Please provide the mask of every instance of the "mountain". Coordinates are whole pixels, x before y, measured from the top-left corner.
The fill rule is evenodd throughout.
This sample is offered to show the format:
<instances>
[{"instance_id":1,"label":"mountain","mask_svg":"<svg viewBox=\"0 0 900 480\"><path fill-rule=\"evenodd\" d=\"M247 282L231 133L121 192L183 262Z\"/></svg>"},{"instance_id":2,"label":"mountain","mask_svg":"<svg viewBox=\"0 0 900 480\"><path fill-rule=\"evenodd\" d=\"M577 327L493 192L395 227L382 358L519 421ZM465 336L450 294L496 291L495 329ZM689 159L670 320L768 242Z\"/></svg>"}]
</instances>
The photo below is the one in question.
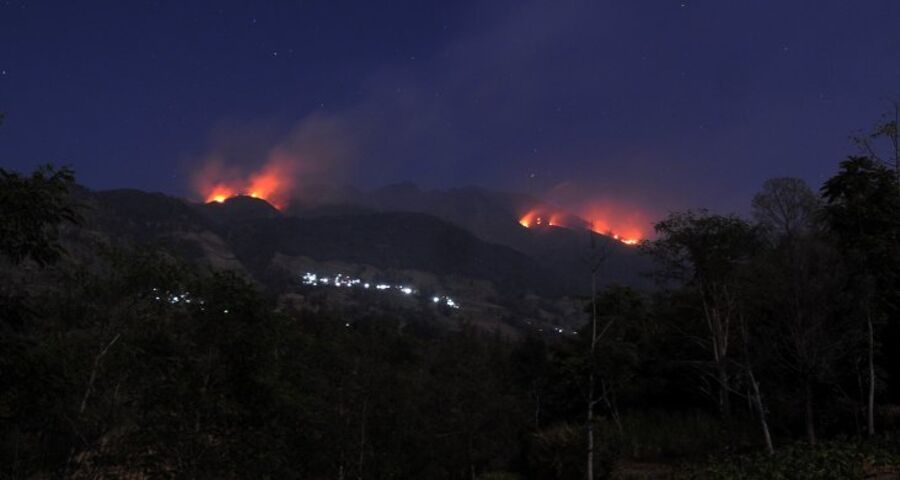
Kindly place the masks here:
<instances>
[{"instance_id":1,"label":"mountain","mask_svg":"<svg viewBox=\"0 0 900 480\"><path fill-rule=\"evenodd\" d=\"M84 213L84 225L66 231L68 245L73 252L91 255L89 245L98 244L161 249L195 264L240 272L261 284L284 301L309 302L310 291L300 284L300 276L307 272L350 275L370 281L412 285L423 291L450 295L466 308L451 314L454 318L509 332L525 329L554 331L562 327L569 329L583 321L581 302L571 296L589 294L591 239L586 230L547 226L525 228L517 222L522 209L542 206L529 197L470 187L448 191L423 191L411 185L398 185L370 192L357 191L330 196L329 202L280 211L262 199L240 196L219 203L197 204L166 195L135 190L77 191L76 198ZM607 246L610 254L602 269L601 283L619 282L638 286L641 261L634 248L595 234L594 242ZM375 305L335 289L327 294L333 305ZM406 302L404 308L422 308L423 303Z\"/></svg>"},{"instance_id":2,"label":"mountain","mask_svg":"<svg viewBox=\"0 0 900 480\"><path fill-rule=\"evenodd\" d=\"M264 200L248 196L241 195L227 199L227 201L220 203L216 202L212 202L196 206L196 210L202 213L209 220L218 225L227 225L251 220L270 219L274 219L282 217L281 212L276 208Z\"/></svg>"},{"instance_id":3,"label":"mountain","mask_svg":"<svg viewBox=\"0 0 900 480\"><path fill-rule=\"evenodd\" d=\"M509 247L484 241L464 229L431 215L406 212L369 212L358 209L336 210L323 207L317 215L300 217L282 214L264 200L247 197L234 197L222 203L196 204L161 194L130 190L83 192L78 201L84 206L86 220L82 230L92 232L109 243L148 244L168 249L189 260L244 270L259 278L268 278L270 270L280 268L274 262L285 257L306 257L320 262L339 261L351 264L369 265L381 269L412 270L484 280L507 292L558 295L562 293L553 274L527 255Z\"/></svg>"},{"instance_id":4,"label":"mountain","mask_svg":"<svg viewBox=\"0 0 900 480\"><path fill-rule=\"evenodd\" d=\"M290 207L287 214L301 216L323 216L329 208L341 212L355 211L416 212L432 215L466 230L483 240L512 248L533 258L552 274L560 289L572 293L589 294L591 262L599 253L591 251L592 245L606 251L600 274L600 284L616 283L644 288L649 284L643 275L651 266L648 259L641 256L636 248L613 240L606 236L592 233L587 229L588 222L571 213L527 195L491 190L473 186L443 190L424 190L411 183L401 183L369 191L316 187L312 193ZM518 221L530 211L556 212L571 228L544 225L538 228L525 228Z\"/></svg>"},{"instance_id":5,"label":"mountain","mask_svg":"<svg viewBox=\"0 0 900 480\"><path fill-rule=\"evenodd\" d=\"M257 270L268 268L277 255L293 257L303 256L322 261L336 261L373 266L380 269L418 270L443 276L448 275L486 280L504 292L522 294L531 292L550 296L563 294L551 272L526 255L508 247L483 241L467 231L431 215L405 212L384 212L325 216L314 218L283 217L231 224L220 232L240 259Z\"/></svg>"}]
</instances>

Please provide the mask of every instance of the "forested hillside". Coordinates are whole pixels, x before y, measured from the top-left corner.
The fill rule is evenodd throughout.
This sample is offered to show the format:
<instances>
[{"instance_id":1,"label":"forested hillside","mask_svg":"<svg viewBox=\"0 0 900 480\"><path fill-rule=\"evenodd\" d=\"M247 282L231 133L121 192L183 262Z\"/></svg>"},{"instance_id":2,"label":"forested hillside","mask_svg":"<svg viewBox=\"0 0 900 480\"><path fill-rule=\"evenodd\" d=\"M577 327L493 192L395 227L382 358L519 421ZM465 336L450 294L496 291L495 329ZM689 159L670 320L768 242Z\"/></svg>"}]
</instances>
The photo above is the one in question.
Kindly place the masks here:
<instances>
[{"instance_id":1,"label":"forested hillside","mask_svg":"<svg viewBox=\"0 0 900 480\"><path fill-rule=\"evenodd\" d=\"M895 171L872 158L852 157L816 193L797 178L768 180L753 201L754 220L702 211L675 212L655 225L659 238L640 247L656 260L658 287L653 293L608 286L584 301L584 325L575 336L527 336L523 341L461 322L448 329L427 311L401 309L357 312L329 304L278 306L273 295L241 275L186 261L164 245L131 247L99 241L73 255L59 241L81 228L85 212L70 171L45 168L28 175L2 171L2 355L0 407L3 475L9 478L146 478L159 476L229 478L581 478L590 464L594 478L645 474L695 478L860 478L866 473L895 471L899 403L896 311L900 265L900 185ZM441 267L455 269L473 251L440 245L455 237L436 232L429 244L408 246L464 256ZM199 223L196 213L175 202L165 221ZM135 236L159 226L152 213L121 228ZM320 232L342 216L298 223ZM289 241L296 249L320 248L311 237ZM244 242L262 255L267 247L251 236Z\"/></svg>"}]
</instances>

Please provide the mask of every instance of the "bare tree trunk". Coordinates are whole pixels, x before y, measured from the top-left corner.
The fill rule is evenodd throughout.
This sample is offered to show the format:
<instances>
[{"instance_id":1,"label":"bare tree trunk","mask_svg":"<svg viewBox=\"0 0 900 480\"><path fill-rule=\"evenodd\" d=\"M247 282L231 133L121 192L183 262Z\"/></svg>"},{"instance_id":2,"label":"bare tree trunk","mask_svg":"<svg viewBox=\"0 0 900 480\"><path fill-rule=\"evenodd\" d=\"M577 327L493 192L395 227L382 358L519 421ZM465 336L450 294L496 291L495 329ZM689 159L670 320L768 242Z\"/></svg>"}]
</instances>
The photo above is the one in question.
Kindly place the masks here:
<instances>
[{"instance_id":1,"label":"bare tree trunk","mask_svg":"<svg viewBox=\"0 0 900 480\"><path fill-rule=\"evenodd\" d=\"M874 413L875 407L875 397L876 383L874 360L875 341L874 338L874 328L870 312L866 312L868 332L868 360L869 382L868 398L867 421L867 432L870 437L875 436L875 417Z\"/></svg>"},{"instance_id":2,"label":"bare tree trunk","mask_svg":"<svg viewBox=\"0 0 900 480\"><path fill-rule=\"evenodd\" d=\"M594 427L593 423L596 391L596 378L594 367L597 346L599 339L603 337L613 322L608 322L602 330L598 332L597 287L597 275L601 265L605 260L609 250L601 249L598 253L594 232L589 231L591 255L591 326L589 378L589 385L587 403L586 427L587 431L587 480L594 480Z\"/></svg>"},{"instance_id":3,"label":"bare tree trunk","mask_svg":"<svg viewBox=\"0 0 900 480\"><path fill-rule=\"evenodd\" d=\"M748 367L748 372L751 384L753 388L754 402L759 415L760 422L768 454L772 456L775 452L767 420L765 407L764 407L758 383L755 378L752 367Z\"/></svg>"},{"instance_id":4,"label":"bare tree trunk","mask_svg":"<svg viewBox=\"0 0 900 480\"><path fill-rule=\"evenodd\" d=\"M810 445L814 446L817 442L815 428L815 424L811 380L807 378L805 381L804 391L805 397L805 424L807 436L807 439Z\"/></svg>"},{"instance_id":5,"label":"bare tree trunk","mask_svg":"<svg viewBox=\"0 0 900 480\"><path fill-rule=\"evenodd\" d=\"M594 473L593 469L594 463L594 447L593 414L593 401L588 401L587 418L588 443L587 456L587 480L594 480ZM591 380L591 393L593 393L593 377Z\"/></svg>"},{"instance_id":6,"label":"bare tree trunk","mask_svg":"<svg viewBox=\"0 0 900 480\"><path fill-rule=\"evenodd\" d=\"M594 444L593 413L595 389L594 358L596 348L597 334L597 317L598 315L596 301L596 269L592 268L591 297L592 322L591 339L589 389L587 403L587 434L588 438L587 459L587 480L594 480L594 474L593 469L594 461Z\"/></svg>"},{"instance_id":7,"label":"bare tree trunk","mask_svg":"<svg viewBox=\"0 0 900 480\"><path fill-rule=\"evenodd\" d=\"M747 324L743 314L739 314L740 330L743 342L745 360L747 373L753 390L752 397L748 393L748 398L754 405L758 413L761 427L768 454L773 456L774 452L774 448L769 428L766 414L766 410L763 403L758 381L756 380L753 368L753 363L750 354L750 337Z\"/></svg>"},{"instance_id":8,"label":"bare tree trunk","mask_svg":"<svg viewBox=\"0 0 900 480\"><path fill-rule=\"evenodd\" d=\"M115 335L111 341L95 356L88 382L79 407L77 419L81 417L86 409L89 398L93 391L99 369L103 358L114 344L120 339L121 333ZM70 450L64 471L64 476L68 475L68 472L76 449L73 445ZM71 422L73 427L77 429L74 422Z\"/></svg>"},{"instance_id":9,"label":"bare tree trunk","mask_svg":"<svg viewBox=\"0 0 900 480\"><path fill-rule=\"evenodd\" d=\"M617 403L613 394L607 387L605 381L601 380L602 397L615 423L620 436L624 436L624 430L618 408Z\"/></svg>"},{"instance_id":10,"label":"bare tree trunk","mask_svg":"<svg viewBox=\"0 0 900 480\"><path fill-rule=\"evenodd\" d=\"M727 368L727 355L729 331L729 323L715 302L707 299L707 293L703 293L703 300L704 314L709 332L716 380L719 388L718 401L720 413L725 421L730 420L731 415L729 382ZM708 294L715 298L714 293ZM711 291L716 290L712 286Z\"/></svg>"},{"instance_id":11,"label":"bare tree trunk","mask_svg":"<svg viewBox=\"0 0 900 480\"><path fill-rule=\"evenodd\" d=\"M101 351L94 359L93 365L86 390L82 398L79 410L79 416L84 413L87 405L87 402L93 390L97 374L100 367L100 363L102 359L108 352L111 347L118 341L122 334L117 334Z\"/></svg>"},{"instance_id":12,"label":"bare tree trunk","mask_svg":"<svg viewBox=\"0 0 900 480\"><path fill-rule=\"evenodd\" d=\"M726 365L721 361L717 364L718 376L718 380L720 388L720 404L722 415L725 420L730 420L731 418L730 392L729 381L726 369Z\"/></svg>"}]
</instances>

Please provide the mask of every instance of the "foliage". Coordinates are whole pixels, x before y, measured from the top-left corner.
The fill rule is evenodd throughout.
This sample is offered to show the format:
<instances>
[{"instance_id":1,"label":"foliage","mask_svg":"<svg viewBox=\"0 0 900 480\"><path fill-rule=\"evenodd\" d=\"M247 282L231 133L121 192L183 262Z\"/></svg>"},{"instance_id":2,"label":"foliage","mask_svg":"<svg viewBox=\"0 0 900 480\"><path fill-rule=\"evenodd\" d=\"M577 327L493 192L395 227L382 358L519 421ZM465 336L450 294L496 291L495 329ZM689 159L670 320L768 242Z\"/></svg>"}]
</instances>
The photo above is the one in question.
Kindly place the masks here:
<instances>
[{"instance_id":1,"label":"foliage","mask_svg":"<svg viewBox=\"0 0 900 480\"><path fill-rule=\"evenodd\" d=\"M58 240L58 226L64 222L78 223L79 217L69 200L69 192L74 184L73 171L67 168L56 169L50 166L39 167L31 176L26 177L0 168L0 254L17 264L28 258L41 265L45 265L59 258L62 252L62 248Z\"/></svg>"},{"instance_id":2,"label":"foliage","mask_svg":"<svg viewBox=\"0 0 900 480\"><path fill-rule=\"evenodd\" d=\"M585 477L584 444L584 429L570 424L558 424L532 434L529 443L529 472L532 478L546 480L581 478ZM609 478L613 475L620 450L617 442L595 444L595 460L594 473L599 479Z\"/></svg>"},{"instance_id":3,"label":"foliage","mask_svg":"<svg viewBox=\"0 0 900 480\"><path fill-rule=\"evenodd\" d=\"M645 249L662 265L659 272L665 279L676 280L693 284L718 281L732 274L741 259L746 257L756 248L758 241L754 227L743 220L734 216L724 216L712 214L706 211L673 212L665 219L654 225L659 239L648 244Z\"/></svg>"},{"instance_id":4,"label":"foliage","mask_svg":"<svg viewBox=\"0 0 900 480\"><path fill-rule=\"evenodd\" d=\"M830 441L811 449L808 445L794 444L783 447L773 456L759 453L713 457L707 463L683 466L673 477L677 480L848 480L868 478L874 473L880 471L897 471L900 467L900 457L895 446L842 441Z\"/></svg>"},{"instance_id":5,"label":"foliage","mask_svg":"<svg viewBox=\"0 0 900 480\"><path fill-rule=\"evenodd\" d=\"M45 167L28 177L0 170L0 251L6 259L0 321L0 478L144 478L571 479L585 476L587 430L592 427L595 440L594 470L600 478L612 478L625 462L690 462L677 473L680 479L854 478L877 467L897 465L896 446L831 440L814 447L792 443L804 431L832 439L860 432L865 330L858 320L860 301L867 300L887 319L896 289L899 191L893 172L865 158L850 158L824 187L821 205L800 181L780 178L767 183L754 202L757 223L702 211L674 213L656 225L661 238L644 246L657 260L667 286L651 294L616 285L596 292L597 319L603 333L593 343L587 322L576 335L530 335L512 340L465 323L444 329L426 312L358 307L333 309L325 299L296 301L290 308L243 274L212 270L139 242L141 229L192 224L190 208L172 204L168 216L141 210L132 232L134 244L117 247L83 246L64 263L60 228L79 219L69 193L74 181L70 170ZM882 382L895 384L899 372L886 351L878 366ZM760 424L771 422L776 454L761 454ZM885 348L900 338L887 327L877 333ZM127 193L122 198L140 204L150 197Z\"/></svg>"},{"instance_id":6,"label":"foliage","mask_svg":"<svg viewBox=\"0 0 900 480\"><path fill-rule=\"evenodd\" d=\"M753 216L756 221L768 234L783 238L793 238L799 235L809 234L815 229L820 208L820 200L802 179L787 177L770 179L765 181L760 192L753 197L752 204Z\"/></svg>"},{"instance_id":7,"label":"foliage","mask_svg":"<svg viewBox=\"0 0 900 480\"><path fill-rule=\"evenodd\" d=\"M624 434L619 432L613 421L604 418L600 423L599 436L601 444L620 443L623 453L627 453L629 458L636 460L658 460L669 461L686 458L703 458L711 452L719 452L736 445L743 448L754 447L758 444L752 419L748 418L736 425L725 425L715 413L701 411L680 411L656 409L624 413L621 420Z\"/></svg>"},{"instance_id":8,"label":"foliage","mask_svg":"<svg viewBox=\"0 0 900 480\"><path fill-rule=\"evenodd\" d=\"M897 214L900 209L900 184L897 177L889 169L867 157L852 157L840 164L840 172L824 184L822 190L826 203L825 210L829 225L836 235L843 250L861 262L863 268L878 279L881 287L886 287L897 280L897 273L900 266L900 254L896 247L900 242L900 218Z\"/></svg>"}]
</instances>

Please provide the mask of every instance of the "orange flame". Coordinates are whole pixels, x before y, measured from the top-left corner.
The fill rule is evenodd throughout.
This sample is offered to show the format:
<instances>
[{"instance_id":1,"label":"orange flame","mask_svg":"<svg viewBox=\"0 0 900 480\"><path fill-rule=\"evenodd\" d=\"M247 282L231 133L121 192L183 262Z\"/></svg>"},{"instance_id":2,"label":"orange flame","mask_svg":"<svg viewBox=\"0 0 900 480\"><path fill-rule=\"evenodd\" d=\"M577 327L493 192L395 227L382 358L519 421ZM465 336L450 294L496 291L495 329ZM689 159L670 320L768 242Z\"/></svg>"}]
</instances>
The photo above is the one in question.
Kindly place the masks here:
<instances>
[{"instance_id":1,"label":"orange flame","mask_svg":"<svg viewBox=\"0 0 900 480\"><path fill-rule=\"evenodd\" d=\"M236 174L233 169L229 170L222 167L220 163L210 162L195 176L195 185L202 195L206 202L214 202L221 203L230 198L240 195L244 195L265 200L279 209L283 209L290 199L290 194L294 187L295 169L295 163L292 159L280 156L276 153L260 170L244 178ZM222 176L228 179L223 181Z\"/></svg>"},{"instance_id":2,"label":"orange flame","mask_svg":"<svg viewBox=\"0 0 900 480\"><path fill-rule=\"evenodd\" d=\"M644 237L644 229L648 223L645 217L641 212L630 209L626 210L621 206L608 203L590 205L583 214L585 218L591 219L590 228L594 232L609 236L627 245L638 245Z\"/></svg>"},{"instance_id":3,"label":"orange flame","mask_svg":"<svg viewBox=\"0 0 900 480\"><path fill-rule=\"evenodd\" d=\"M590 215L586 215L582 218L597 218L590 222L583 222L574 217L563 212L550 212L540 209L533 209L524 214L519 220L519 224L526 228L553 227L561 227L573 229L587 229L614 239L626 245L638 245L643 238L641 227L641 214L631 213L627 215L615 214L620 212L607 208L594 208L589 210Z\"/></svg>"},{"instance_id":4,"label":"orange flame","mask_svg":"<svg viewBox=\"0 0 900 480\"><path fill-rule=\"evenodd\" d=\"M559 226L559 223L555 214L547 214L544 212L537 210L532 210L523 215L519 220L519 224L527 228L546 226Z\"/></svg>"},{"instance_id":5,"label":"orange flame","mask_svg":"<svg viewBox=\"0 0 900 480\"><path fill-rule=\"evenodd\" d=\"M596 225L603 222L594 222L594 224L590 229L596 233L608 236L626 245L636 245L640 243L642 239L641 233L633 228L627 227L624 229L619 231L606 228L598 228ZM625 233L619 233L620 231Z\"/></svg>"},{"instance_id":6,"label":"orange flame","mask_svg":"<svg viewBox=\"0 0 900 480\"><path fill-rule=\"evenodd\" d=\"M280 162L276 160L269 163L259 172L250 177L247 189L246 194L252 197L264 199L268 201L281 210L289 200L290 191L293 189L293 168L290 163L284 162Z\"/></svg>"},{"instance_id":7,"label":"orange flame","mask_svg":"<svg viewBox=\"0 0 900 480\"><path fill-rule=\"evenodd\" d=\"M213 202L222 203L227 199L231 197L235 196L235 190L229 186L224 184L215 184L206 196L206 203Z\"/></svg>"}]
</instances>

